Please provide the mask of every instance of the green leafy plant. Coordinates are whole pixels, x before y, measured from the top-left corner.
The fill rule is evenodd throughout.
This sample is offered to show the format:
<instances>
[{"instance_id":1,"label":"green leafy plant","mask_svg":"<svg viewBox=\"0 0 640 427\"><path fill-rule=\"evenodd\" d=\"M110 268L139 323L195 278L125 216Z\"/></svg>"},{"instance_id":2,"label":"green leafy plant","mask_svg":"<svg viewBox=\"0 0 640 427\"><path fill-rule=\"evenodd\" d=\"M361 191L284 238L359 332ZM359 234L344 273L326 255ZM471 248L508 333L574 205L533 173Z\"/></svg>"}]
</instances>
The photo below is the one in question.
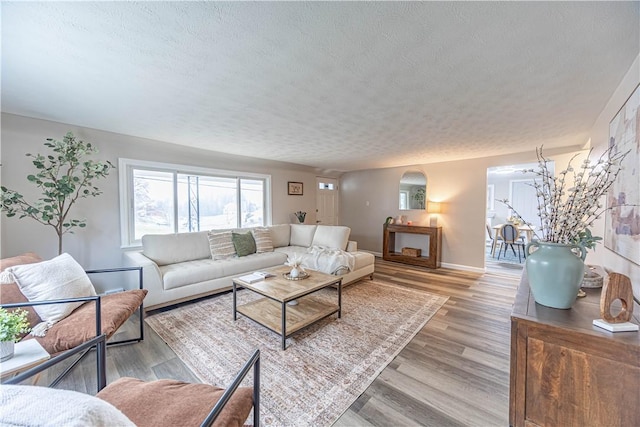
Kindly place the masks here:
<instances>
[{"instance_id":1,"label":"green leafy plant","mask_svg":"<svg viewBox=\"0 0 640 427\"><path fill-rule=\"evenodd\" d=\"M9 311L3 308L0 308L0 342L12 341L16 342L21 334L29 332L30 328L27 319L27 311L19 309L14 311Z\"/></svg>"},{"instance_id":2,"label":"green leafy plant","mask_svg":"<svg viewBox=\"0 0 640 427\"><path fill-rule=\"evenodd\" d=\"M579 166L573 167L572 162L578 155L571 158L566 169L555 176L549 166L550 161L542 155L542 148L536 148L538 163L538 169L524 169L523 173L534 173L536 177L532 185L536 192L542 237L534 232L540 241L567 244L583 241L581 235L594 247L596 241L601 239L592 236L588 229L608 209L602 204L602 200L615 181L622 168L622 162L630 152L617 152L615 146L611 146L596 160L590 159L591 151ZM520 214L513 208L508 199L499 200L512 210L515 216L526 223Z\"/></svg>"},{"instance_id":3,"label":"green leafy plant","mask_svg":"<svg viewBox=\"0 0 640 427\"><path fill-rule=\"evenodd\" d=\"M297 218L300 223L304 223L305 219L307 213L302 211L297 211L299 212L295 212L294 214Z\"/></svg>"},{"instance_id":4,"label":"green leafy plant","mask_svg":"<svg viewBox=\"0 0 640 427\"><path fill-rule=\"evenodd\" d=\"M583 246L587 249L591 249L595 250L597 242L602 240L603 237L593 236L591 232L588 228L578 233L578 234L573 243L578 244Z\"/></svg>"},{"instance_id":5,"label":"green leafy plant","mask_svg":"<svg viewBox=\"0 0 640 427\"><path fill-rule=\"evenodd\" d=\"M25 154L34 159L33 164L38 172L27 176L27 180L42 190L43 196L33 203L27 202L21 194L4 186L0 187L0 200L3 212L9 217L17 215L21 218L31 218L42 224L53 227L58 235L58 254L62 253L62 236L68 232L73 233L73 229L77 227L84 228L87 220L70 218L70 209L78 199L99 196L102 192L93 184L94 180L106 177L114 166L109 161L103 162L83 159L87 156L97 153L97 149L92 145L76 138L70 131L61 141L48 138L44 145L53 152L45 156L40 154Z\"/></svg>"},{"instance_id":6,"label":"green leafy plant","mask_svg":"<svg viewBox=\"0 0 640 427\"><path fill-rule=\"evenodd\" d=\"M426 192L427 191L423 188L419 188L416 192L413 197L418 203L420 208L422 209L424 208L424 204Z\"/></svg>"}]
</instances>

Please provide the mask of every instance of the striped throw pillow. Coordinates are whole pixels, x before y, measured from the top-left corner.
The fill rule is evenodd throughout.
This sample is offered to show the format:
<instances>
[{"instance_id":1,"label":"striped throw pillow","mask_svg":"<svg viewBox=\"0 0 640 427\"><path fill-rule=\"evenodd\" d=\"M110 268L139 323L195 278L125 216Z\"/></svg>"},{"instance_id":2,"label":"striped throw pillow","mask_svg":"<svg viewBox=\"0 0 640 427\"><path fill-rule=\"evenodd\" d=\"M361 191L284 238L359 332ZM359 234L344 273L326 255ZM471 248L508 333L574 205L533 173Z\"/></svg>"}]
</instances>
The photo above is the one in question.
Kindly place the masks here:
<instances>
[{"instance_id":1,"label":"striped throw pillow","mask_svg":"<svg viewBox=\"0 0 640 427\"><path fill-rule=\"evenodd\" d=\"M274 251L273 240L272 242L271 231L267 228L255 228L252 230L256 246L256 253L272 252Z\"/></svg>"},{"instance_id":2,"label":"striped throw pillow","mask_svg":"<svg viewBox=\"0 0 640 427\"><path fill-rule=\"evenodd\" d=\"M212 256L213 260L219 260L228 258L234 256L236 253L235 247L232 240L232 231L215 232L211 231L208 234L209 243Z\"/></svg>"}]
</instances>

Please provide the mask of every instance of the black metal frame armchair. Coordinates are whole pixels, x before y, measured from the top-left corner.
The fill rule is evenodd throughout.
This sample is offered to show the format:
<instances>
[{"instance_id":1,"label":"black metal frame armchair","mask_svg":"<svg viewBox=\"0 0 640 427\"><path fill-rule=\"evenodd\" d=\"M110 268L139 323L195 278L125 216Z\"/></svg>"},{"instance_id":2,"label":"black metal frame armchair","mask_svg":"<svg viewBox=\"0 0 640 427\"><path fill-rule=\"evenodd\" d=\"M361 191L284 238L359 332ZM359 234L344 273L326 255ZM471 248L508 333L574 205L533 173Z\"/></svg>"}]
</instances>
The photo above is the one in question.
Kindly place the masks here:
<instances>
[{"instance_id":1,"label":"black metal frame armchair","mask_svg":"<svg viewBox=\"0 0 640 427\"><path fill-rule=\"evenodd\" d=\"M260 351L258 348L245 363L232 382L225 390L201 424L202 427L212 426L221 414L225 407L249 372L253 371L252 403L253 409L253 425L257 427L260 423ZM104 356L106 349L106 338L105 334L100 335L80 345L22 373L4 382L6 384L18 384L47 369L75 355L82 354L95 347L97 356L97 379L98 393L106 387L106 360ZM127 411L110 401L127 416ZM95 302L99 307L99 297ZM127 390L118 390L125 394ZM202 402L206 404L212 402Z\"/></svg>"},{"instance_id":2,"label":"black metal frame armchair","mask_svg":"<svg viewBox=\"0 0 640 427\"><path fill-rule=\"evenodd\" d=\"M103 373L98 372L98 385L106 386L106 377L104 371L104 366L106 366L106 346L125 344L142 341L144 338L144 311L143 302L140 303L137 309L139 316L139 335L134 338L108 342L103 346L96 338L103 335L102 324L102 296L93 296L61 299L42 301L31 301L16 303L1 304L0 307L7 309L14 308L35 307L33 306L80 302L87 303L93 301L95 305L95 334L94 338L85 340L84 342L73 348L62 352L61 355L70 354L63 359L79 354L76 360L70 365L51 382L49 386L54 387L94 348L96 349L98 361L98 369L102 366ZM89 274L110 273L115 272L138 271L138 288L143 291L143 274L142 267L124 267L110 269L88 270L85 272ZM117 328L112 331L111 335L115 334ZM82 348L82 351L76 351L77 348ZM91 345L85 345L90 342L94 343ZM105 341L110 337L105 336Z\"/></svg>"}]
</instances>

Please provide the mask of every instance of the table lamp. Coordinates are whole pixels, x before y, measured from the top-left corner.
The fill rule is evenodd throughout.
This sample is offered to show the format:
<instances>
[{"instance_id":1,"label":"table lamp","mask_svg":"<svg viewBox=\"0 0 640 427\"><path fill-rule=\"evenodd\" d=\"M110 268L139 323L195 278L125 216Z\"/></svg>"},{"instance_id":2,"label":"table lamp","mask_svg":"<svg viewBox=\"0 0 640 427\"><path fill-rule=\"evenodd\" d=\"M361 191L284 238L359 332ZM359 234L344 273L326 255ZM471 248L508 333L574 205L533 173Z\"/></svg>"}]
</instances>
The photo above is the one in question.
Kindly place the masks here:
<instances>
[{"instance_id":1,"label":"table lamp","mask_svg":"<svg viewBox=\"0 0 640 427\"><path fill-rule=\"evenodd\" d=\"M437 227L438 215L441 211L441 203L439 202L435 202L429 201L427 207L427 211L430 215L430 226L433 227Z\"/></svg>"}]
</instances>

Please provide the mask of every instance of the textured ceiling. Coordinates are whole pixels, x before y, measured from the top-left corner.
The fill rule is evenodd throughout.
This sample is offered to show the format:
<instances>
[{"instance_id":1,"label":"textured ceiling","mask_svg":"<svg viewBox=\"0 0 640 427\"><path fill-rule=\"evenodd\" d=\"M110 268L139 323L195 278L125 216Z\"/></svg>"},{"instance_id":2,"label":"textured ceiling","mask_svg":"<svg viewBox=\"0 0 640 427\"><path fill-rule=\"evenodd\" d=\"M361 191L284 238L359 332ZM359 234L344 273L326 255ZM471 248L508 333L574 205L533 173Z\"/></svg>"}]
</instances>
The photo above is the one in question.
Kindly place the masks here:
<instances>
[{"instance_id":1,"label":"textured ceiling","mask_svg":"<svg viewBox=\"0 0 640 427\"><path fill-rule=\"evenodd\" d=\"M328 170L349 170L426 163L532 150L538 144L548 147L585 145L592 125L640 50L640 15L638 2L127 2L2 2L2 111L229 153L292 162Z\"/></svg>"}]
</instances>

